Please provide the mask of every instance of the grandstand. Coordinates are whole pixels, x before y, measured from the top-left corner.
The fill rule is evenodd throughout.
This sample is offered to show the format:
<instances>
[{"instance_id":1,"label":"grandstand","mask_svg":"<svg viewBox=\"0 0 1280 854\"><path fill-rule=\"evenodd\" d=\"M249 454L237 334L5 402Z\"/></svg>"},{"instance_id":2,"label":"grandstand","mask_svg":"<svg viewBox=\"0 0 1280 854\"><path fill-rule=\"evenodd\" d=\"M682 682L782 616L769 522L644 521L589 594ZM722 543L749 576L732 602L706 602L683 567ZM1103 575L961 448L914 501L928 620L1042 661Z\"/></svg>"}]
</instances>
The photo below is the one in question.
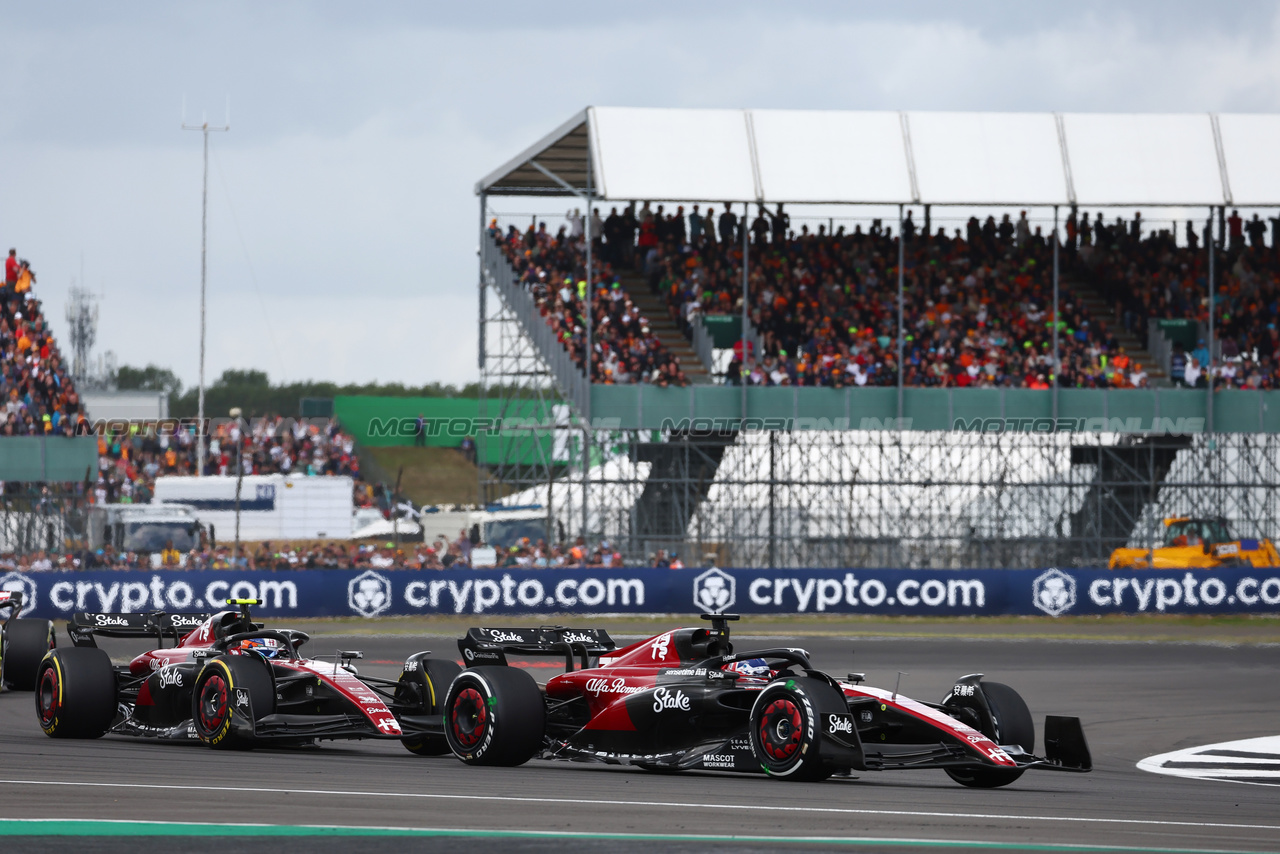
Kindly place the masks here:
<instances>
[{"instance_id":1,"label":"grandstand","mask_svg":"<svg viewBox=\"0 0 1280 854\"><path fill-rule=\"evenodd\" d=\"M569 530L622 542L633 560L661 548L731 564L1044 565L1103 561L1114 545L1145 540L1166 507L1228 513L1241 531L1271 534L1280 523L1275 501L1273 390L1280 379L1276 333L1280 178L1269 154L1280 141L1280 116L889 113L588 108L481 180L481 386L500 412L528 398L572 405L574 429L563 428L553 455L549 438L531 434L482 437L486 457L499 460L482 473L481 494L492 500L513 487L520 502L542 495ZM490 216L494 197L562 197L583 213L559 218ZM1017 419L1057 435L957 436L955 424ZM815 216L814 205L828 205L841 218Z\"/></svg>"}]
</instances>

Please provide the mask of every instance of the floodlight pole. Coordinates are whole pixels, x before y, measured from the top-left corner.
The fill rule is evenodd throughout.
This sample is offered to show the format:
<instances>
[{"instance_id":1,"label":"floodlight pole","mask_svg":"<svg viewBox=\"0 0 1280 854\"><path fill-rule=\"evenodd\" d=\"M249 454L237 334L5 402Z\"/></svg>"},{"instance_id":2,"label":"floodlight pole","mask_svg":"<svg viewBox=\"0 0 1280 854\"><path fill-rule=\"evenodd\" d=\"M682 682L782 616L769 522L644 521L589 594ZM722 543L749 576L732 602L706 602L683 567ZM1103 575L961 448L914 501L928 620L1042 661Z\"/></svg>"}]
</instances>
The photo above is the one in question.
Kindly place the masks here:
<instances>
[{"instance_id":1,"label":"floodlight pole","mask_svg":"<svg viewBox=\"0 0 1280 854\"><path fill-rule=\"evenodd\" d=\"M485 405L485 412L481 413L482 417L488 414L488 397L486 361L486 307L487 287L485 269L485 254L488 247L485 241L489 238L486 232L487 194L482 191L479 195L478 290L478 344L479 396ZM477 506L485 506L483 466L478 465L480 453L482 435L477 431L476 451L477 473ZM485 451L489 446L485 440ZM425 521L423 525L425 540Z\"/></svg>"},{"instance_id":2,"label":"floodlight pole","mask_svg":"<svg viewBox=\"0 0 1280 854\"><path fill-rule=\"evenodd\" d=\"M904 269L905 259L905 246L903 226L904 222L904 206L899 204L898 256L898 319L897 352L898 396L897 409L898 429L901 431L904 407L904 384L905 380L904 361L904 299L905 277Z\"/></svg>"},{"instance_id":3,"label":"floodlight pole","mask_svg":"<svg viewBox=\"0 0 1280 854\"><path fill-rule=\"evenodd\" d=\"M1213 222L1213 211L1211 207L1207 225L1207 236L1208 266L1207 270L1208 286L1208 356L1206 368L1207 376L1206 427L1211 435L1214 431L1214 343L1215 321L1215 270L1216 252Z\"/></svg>"},{"instance_id":4,"label":"floodlight pole","mask_svg":"<svg viewBox=\"0 0 1280 854\"><path fill-rule=\"evenodd\" d=\"M1059 307L1060 303L1059 254L1059 207L1054 205L1054 223L1052 239L1053 243L1053 257L1052 282L1053 286L1052 337L1053 354L1052 359L1052 414L1056 428L1059 405L1059 395L1058 390L1061 370L1059 344Z\"/></svg>"},{"instance_id":5,"label":"floodlight pole","mask_svg":"<svg viewBox=\"0 0 1280 854\"><path fill-rule=\"evenodd\" d=\"M748 375L745 370L747 361L748 347L748 329L749 311L748 307L749 291L748 269L749 265L749 242L747 225L749 218L749 203L744 203L744 214L741 226L743 255L742 264L742 288L741 343L742 352L739 368L739 380L741 387L741 416L745 420L747 416L747 391Z\"/></svg>"},{"instance_id":6,"label":"floodlight pole","mask_svg":"<svg viewBox=\"0 0 1280 854\"><path fill-rule=\"evenodd\" d=\"M189 125L185 123L185 117L180 129L198 131L203 133L202 223L201 240L200 328L198 396L197 431L197 477L203 477L205 465L204 418L206 330L207 239L207 196L208 172L209 131L225 132L230 130L229 107L225 126L211 127L206 120L200 125Z\"/></svg>"},{"instance_id":7,"label":"floodlight pole","mask_svg":"<svg viewBox=\"0 0 1280 854\"><path fill-rule=\"evenodd\" d=\"M589 487L591 459L591 402L593 379L593 309L594 295L592 241L592 172L589 157L586 172L586 190L583 196L586 207L584 213L584 233L586 241L586 254L585 330L586 336L585 371L586 383L584 407L583 486L582 529L585 543L589 535Z\"/></svg>"}]
</instances>

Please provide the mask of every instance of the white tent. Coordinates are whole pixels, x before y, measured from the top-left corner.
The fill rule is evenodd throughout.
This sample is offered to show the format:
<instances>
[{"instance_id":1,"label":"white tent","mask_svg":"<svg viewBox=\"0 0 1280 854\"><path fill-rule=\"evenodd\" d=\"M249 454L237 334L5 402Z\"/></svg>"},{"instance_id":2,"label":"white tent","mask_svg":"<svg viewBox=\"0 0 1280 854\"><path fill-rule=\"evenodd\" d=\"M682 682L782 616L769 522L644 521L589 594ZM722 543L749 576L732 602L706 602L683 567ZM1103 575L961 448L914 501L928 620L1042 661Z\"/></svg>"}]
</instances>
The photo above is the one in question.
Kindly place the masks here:
<instances>
[{"instance_id":1,"label":"white tent","mask_svg":"<svg viewBox=\"0 0 1280 854\"><path fill-rule=\"evenodd\" d=\"M1096 114L814 111L588 107L476 184L476 193L499 195L586 193L602 200L654 199L689 201L873 204L1161 206L1280 205L1280 116L1228 114Z\"/></svg>"}]
</instances>

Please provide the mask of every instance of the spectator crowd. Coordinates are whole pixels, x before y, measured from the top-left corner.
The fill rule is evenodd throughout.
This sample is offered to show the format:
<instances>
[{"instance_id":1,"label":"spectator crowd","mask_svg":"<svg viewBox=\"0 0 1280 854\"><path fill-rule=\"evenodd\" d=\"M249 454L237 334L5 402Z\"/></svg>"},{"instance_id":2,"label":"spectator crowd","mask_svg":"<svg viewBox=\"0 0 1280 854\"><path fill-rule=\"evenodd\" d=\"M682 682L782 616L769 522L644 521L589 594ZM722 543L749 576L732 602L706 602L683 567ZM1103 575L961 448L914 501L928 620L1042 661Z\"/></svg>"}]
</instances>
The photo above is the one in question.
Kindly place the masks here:
<instances>
[{"instance_id":1,"label":"spectator crowd","mask_svg":"<svg viewBox=\"0 0 1280 854\"><path fill-rule=\"evenodd\" d=\"M1148 365L1139 364L1117 338L1131 335L1147 347L1149 319L1185 319L1208 323L1208 273L1204 237L1190 224L1181 247L1170 230L1148 229L1140 214L1108 224L1100 214L1070 212L1062 230L1057 331L1060 371L1053 365L1053 240L1025 214L970 219L964 229L920 228L909 213L903 225L903 366L898 366L898 235L877 220L869 228L794 230L783 204L770 211L760 204L749 222L730 207L668 211L632 204L601 219L598 208L591 213L594 256L591 295L595 335L591 365L594 382L682 385L688 382L634 306L621 272L633 269L664 302L670 316L688 336L704 314L741 314L743 239L748 239L749 320L762 348L735 346L725 381L755 385L896 386L901 369L904 385L929 387L1136 388L1149 385ZM1280 384L1280 334L1274 323L1280 304L1280 264L1272 222L1272 246L1266 247L1267 224L1255 214L1247 223L1235 212L1223 222L1226 237L1217 248L1215 382L1225 387L1273 388ZM584 363L583 305L588 296L583 218L575 211L554 237L543 224L523 231L490 223L489 237L498 243L576 363ZM1175 352L1171 370L1174 383L1207 384L1208 350L1202 345L1189 352Z\"/></svg>"},{"instance_id":2,"label":"spectator crowd","mask_svg":"<svg viewBox=\"0 0 1280 854\"><path fill-rule=\"evenodd\" d=\"M247 422L234 420L213 423L206 438L205 475L268 474L319 476L347 475L354 479L355 506L373 506L376 502L374 486L363 482L353 440L334 420L287 419L270 415ZM162 475L195 475L199 467L197 442L193 427L163 430L132 423L122 432L105 432L99 435L99 476L93 490L93 503L147 503L154 493L154 481Z\"/></svg>"},{"instance_id":3,"label":"spectator crowd","mask_svg":"<svg viewBox=\"0 0 1280 854\"><path fill-rule=\"evenodd\" d=\"M35 274L26 260L18 258L16 249L10 249L5 262L5 280L0 292L0 393L5 409L0 435L62 435L74 432L80 410L80 403L62 356L45 319L40 301L34 295Z\"/></svg>"},{"instance_id":4,"label":"spectator crowd","mask_svg":"<svg viewBox=\"0 0 1280 854\"><path fill-rule=\"evenodd\" d=\"M526 537L511 546L492 547L473 541L462 531L455 540L440 536L429 543L421 540L377 543L321 542L243 543L236 552L230 544L211 544L204 539L192 550L182 553L170 547L155 553L124 551L110 545L94 550L72 550L60 553L40 551L20 555L0 554L0 572L15 570L22 572L91 569L129 570L165 568L195 570L249 569L283 571L306 569L378 569L403 568L421 570L507 568L540 569L608 568L625 566L622 554L605 539L590 547L581 536L572 543L549 544L543 539L533 541ZM678 555L660 550L649 555L647 563L653 567L679 569L685 567Z\"/></svg>"}]
</instances>

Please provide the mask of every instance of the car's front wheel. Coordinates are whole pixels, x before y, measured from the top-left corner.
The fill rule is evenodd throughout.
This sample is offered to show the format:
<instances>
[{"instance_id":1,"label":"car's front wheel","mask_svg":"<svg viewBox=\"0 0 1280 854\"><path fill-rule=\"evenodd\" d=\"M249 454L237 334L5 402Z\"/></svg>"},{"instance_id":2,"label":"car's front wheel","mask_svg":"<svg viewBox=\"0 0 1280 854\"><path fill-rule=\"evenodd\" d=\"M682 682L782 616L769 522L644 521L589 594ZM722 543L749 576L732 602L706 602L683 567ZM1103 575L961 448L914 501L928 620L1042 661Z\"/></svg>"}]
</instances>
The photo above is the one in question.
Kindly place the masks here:
<instances>
[{"instance_id":1,"label":"car's front wheel","mask_svg":"<svg viewBox=\"0 0 1280 854\"><path fill-rule=\"evenodd\" d=\"M1028 706L1020 695L1011 687L1001 683L982 681L981 687L992 715L994 727L983 734L998 744L1020 746L1027 754L1034 753L1035 735L1034 722ZM945 768L951 778L962 785L975 788L995 788L1007 785L1021 777L1026 769L1011 769L984 767Z\"/></svg>"},{"instance_id":2,"label":"car's front wheel","mask_svg":"<svg viewBox=\"0 0 1280 854\"><path fill-rule=\"evenodd\" d=\"M424 715L443 714L446 696L452 682L462 670L456 662L445 659L423 658L415 662L415 670L402 672L395 694L396 702L417 705L415 714ZM445 735L423 735L401 741L405 748L416 755L431 756L445 755L451 751Z\"/></svg>"},{"instance_id":3,"label":"car's front wheel","mask_svg":"<svg viewBox=\"0 0 1280 854\"><path fill-rule=\"evenodd\" d=\"M41 662L47 653L56 646L53 621L42 619L18 618L10 621L4 631L4 648L0 656L0 675L7 686L18 691L32 691L36 686Z\"/></svg>"}]
</instances>

